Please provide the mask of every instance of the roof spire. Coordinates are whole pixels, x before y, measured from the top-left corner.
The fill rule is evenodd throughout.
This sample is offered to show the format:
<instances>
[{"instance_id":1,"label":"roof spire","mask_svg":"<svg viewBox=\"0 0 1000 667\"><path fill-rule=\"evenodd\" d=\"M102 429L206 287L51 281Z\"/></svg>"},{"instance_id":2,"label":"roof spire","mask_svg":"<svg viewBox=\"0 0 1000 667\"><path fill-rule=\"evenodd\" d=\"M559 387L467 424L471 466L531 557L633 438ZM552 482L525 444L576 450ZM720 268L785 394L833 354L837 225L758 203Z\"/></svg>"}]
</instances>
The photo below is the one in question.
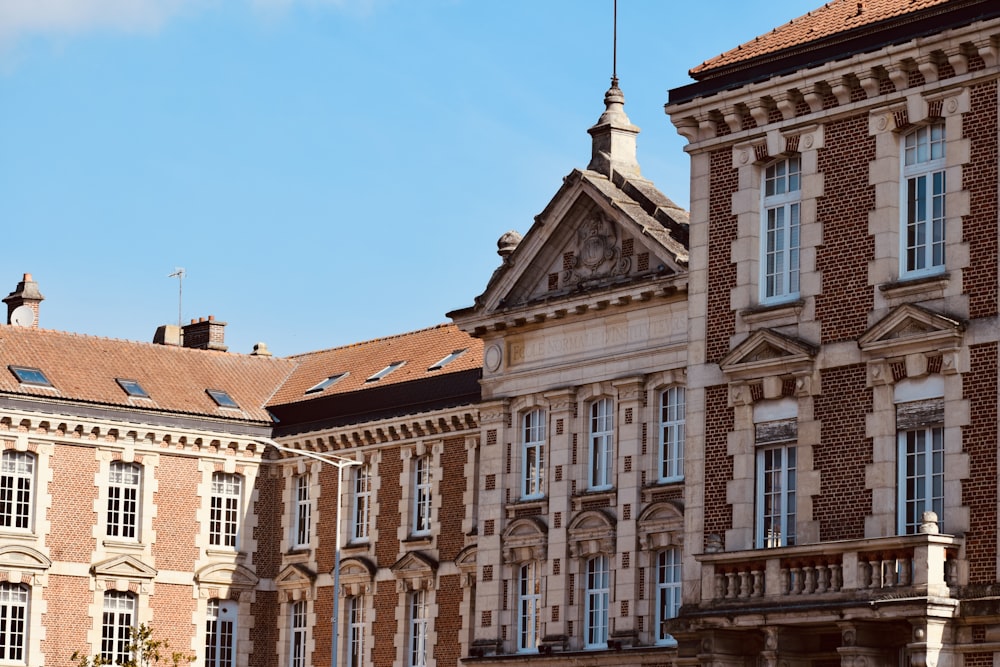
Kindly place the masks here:
<instances>
[{"instance_id":1,"label":"roof spire","mask_svg":"<svg viewBox=\"0 0 1000 667\"><path fill-rule=\"evenodd\" d=\"M638 127L632 125L624 110L624 96L618 84L617 69L617 0L614 1L613 70L611 80L611 86L605 94L604 100L606 109L596 124L588 130L592 137L592 156L588 169L602 174L610 178L614 172L633 177L641 177L640 169L636 158L636 136L640 131Z\"/></svg>"}]
</instances>

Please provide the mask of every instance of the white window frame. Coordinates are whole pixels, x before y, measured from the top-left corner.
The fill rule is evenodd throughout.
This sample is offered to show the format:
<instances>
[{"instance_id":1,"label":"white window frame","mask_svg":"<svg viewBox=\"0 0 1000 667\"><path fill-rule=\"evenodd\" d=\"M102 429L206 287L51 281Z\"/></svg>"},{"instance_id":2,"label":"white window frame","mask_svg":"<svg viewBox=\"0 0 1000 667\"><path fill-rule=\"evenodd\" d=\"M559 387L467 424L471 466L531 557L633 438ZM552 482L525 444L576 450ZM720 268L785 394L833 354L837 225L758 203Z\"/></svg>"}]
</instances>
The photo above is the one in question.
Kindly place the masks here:
<instances>
[{"instance_id":1,"label":"white window frame","mask_svg":"<svg viewBox=\"0 0 1000 667\"><path fill-rule=\"evenodd\" d=\"M28 633L30 625L29 606L30 600L30 591L27 585L3 582L0 585L0 664L27 664L28 638Z\"/></svg>"},{"instance_id":2,"label":"white window frame","mask_svg":"<svg viewBox=\"0 0 1000 667\"><path fill-rule=\"evenodd\" d=\"M522 456L521 495L522 499L536 499L544 497L545 492L544 485L546 430L546 412L541 409L534 409L524 414L522 420Z\"/></svg>"},{"instance_id":3,"label":"white window frame","mask_svg":"<svg viewBox=\"0 0 1000 667\"><path fill-rule=\"evenodd\" d=\"M347 599L347 614L348 626L347 649L347 667L361 667L364 663L365 639L364 616L364 598L360 596L352 596Z\"/></svg>"},{"instance_id":4,"label":"white window frame","mask_svg":"<svg viewBox=\"0 0 1000 667\"><path fill-rule=\"evenodd\" d=\"M311 476L307 473L294 476L293 492L294 496L294 512L292 529L293 533L292 537L293 547L300 549L309 547L311 542L312 504L310 496Z\"/></svg>"},{"instance_id":5,"label":"white window frame","mask_svg":"<svg viewBox=\"0 0 1000 667\"><path fill-rule=\"evenodd\" d=\"M763 304L777 303L797 299L800 291L801 161L800 156L791 156L772 162L765 169L762 187L760 298Z\"/></svg>"},{"instance_id":6,"label":"white window frame","mask_svg":"<svg viewBox=\"0 0 1000 667\"><path fill-rule=\"evenodd\" d=\"M427 667L428 661L427 649L428 645L428 612L426 596L426 590L417 590L409 593L407 602L408 606L407 616L408 622L407 667Z\"/></svg>"},{"instance_id":7,"label":"white window frame","mask_svg":"<svg viewBox=\"0 0 1000 667\"><path fill-rule=\"evenodd\" d=\"M0 529L22 532L31 532L33 528L34 492L34 481L36 465L36 457L33 453L10 450L5 450L0 457Z\"/></svg>"},{"instance_id":8,"label":"white window frame","mask_svg":"<svg viewBox=\"0 0 1000 667\"><path fill-rule=\"evenodd\" d=\"M517 565L517 642L516 649L518 653L538 653L541 637L540 629L541 613L541 579L539 573L539 564L533 561Z\"/></svg>"},{"instance_id":9,"label":"white window frame","mask_svg":"<svg viewBox=\"0 0 1000 667\"><path fill-rule=\"evenodd\" d=\"M655 564L655 631L656 645L675 645L676 641L670 634L665 631L664 622L677 616L681 603L682 567L682 550L674 546L657 552Z\"/></svg>"},{"instance_id":10,"label":"white window frame","mask_svg":"<svg viewBox=\"0 0 1000 667\"><path fill-rule=\"evenodd\" d=\"M431 455L423 455L413 458L413 496L412 529L411 534L417 536L430 535L432 526L432 515L433 483L431 471Z\"/></svg>"},{"instance_id":11,"label":"white window frame","mask_svg":"<svg viewBox=\"0 0 1000 667\"><path fill-rule=\"evenodd\" d=\"M601 554L591 558L586 562L585 571L584 612L584 649L603 649L608 647L610 595L610 560L608 556Z\"/></svg>"},{"instance_id":12,"label":"white window frame","mask_svg":"<svg viewBox=\"0 0 1000 667\"><path fill-rule=\"evenodd\" d=\"M213 547L238 549L240 533L240 522L242 500L243 476L236 473L227 473L215 471L211 477L209 544Z\"/></svg>"},{"instance_id":13,"label":"white window frame","mask_svg":"<svg viewBox=\"0 0 1000 667\"><path fill-rule=\"evenodd\" d=\"M943 530L944 492L944 428L940 424L898 432L897 530L899 534L914 534L919 531L924 511L934 511L938 516L939 529Z\"/></svg>"},{"instance_id":14,"label":"white window frame","mask_svg":"<svg viewBox=\"0 0 1000 667\"><path fill-rule=\"evenodd\" d=\"M120 461L112 461L109 466L108 479L107 519L106 536L123 541L139 541L140 529L140 515L142 484L142 468L139 464Z\"/></svg>"},{"instance_id":15,"label":"white window frame","mask_svg":"<svg viewBox=\"0 0 1000 667\"><path fill-rule=\"evenodd\" d=\"M588 486L589 490L603 490L612 488L612 471L614 452L614 401L610 398L601 398L593 402L590 407L589 429Z\"/></svg>"},{"instance_id":16,"label":"white window frame","mask_svg":"<svg viewBox=\"0 0 1000 667\"><path fill-rule=\"evenodd\" d=\"M681 481L684 477L685 404L685 388L680 386L668 387L660 392L660 421L659 482L663 483Z\"/></svg>"},{"instance_id":17,"label":"white window frame","mask_svg":"<svg viewBox=\"0 0 1000 667\"><path fill-rule=\"evenodd\" d=\"M137 601L134 593L119 591L108 591L104 593L103 604L101 643L100 656L111 664L116 664L127 661L133 657L128 649L131 644L131 628L136 626L136 611Z\"/></svg>"},{"instance_id":18,"label":"white window frame","mask_svg":"<svg viewBox=\"0 0 1000 667\"><path fill-rule=\"evenodd\" d=\"M900 247L900 272L902 277L911 278L939 274L945 271L945 241L946 237L945 210L946 177L945 173L946 149L945 126L943 121L919 127L904 135L902 142L902 157Z\"/></svg>"},{"instance_id":19,"label":"white window frame","mask_svg":"<svg viewBox=\"0 0 1000 667\"><path fill-rule=\"evenodd\" d=\"M299 600L291 603L289 610L289 629L290 633L289 652L289 667L306 667L308 663L307 656L307 600Z\"/></svg>"},{"instance_id":20,"label":"white window frame","mask_svg":"<svg viewBox=\"0 0 1000 667\"><path fill-rule=\"evenodd\" d=\"M761 447L757 449L756 549L794 546L796 537L796 473L797 453L795 444Z\"/></svg>"},{"instance_id":21,"label":"white window frame","mask_svg":"<svg viewBox=\"0 0 1000 667\"><path fill-rule=\"evenodd\" d=\"M221 600L217 598L212 598L207 602L205 663L206 667L236 667L237 653L238 603L231 600Z\"/></svg>"},{"instance_id":22,"label":"white window frame","mask_svg":"<svg viewBox=\"0 0 1000 667\"><path fill-rule=\"evenodd\" d=\"M354 466L352 473L352 501L351 542L360 543L369 541L370 537L371 504L372 500L372 477L371 464L367 463L359 466Z\"/></svg>"}]
</instances>

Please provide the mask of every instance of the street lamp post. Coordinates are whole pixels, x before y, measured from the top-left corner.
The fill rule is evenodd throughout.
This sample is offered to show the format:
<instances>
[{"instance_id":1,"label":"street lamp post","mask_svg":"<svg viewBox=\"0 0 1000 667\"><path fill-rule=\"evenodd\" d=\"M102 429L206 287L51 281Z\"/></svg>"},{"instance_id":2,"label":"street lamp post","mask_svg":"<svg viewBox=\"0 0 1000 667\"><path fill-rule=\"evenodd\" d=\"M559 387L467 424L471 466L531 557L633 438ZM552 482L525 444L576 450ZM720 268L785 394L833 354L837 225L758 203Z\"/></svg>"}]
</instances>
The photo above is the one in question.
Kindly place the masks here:
<instances>
[{"instance_id":1,"label":"street lamp post","mask_svg":"<svg viewBox=\"0 0 1000 667\"><path fill-rule=\"evenodd\" d=\"M343 468L363 465L360 461L330 454L320 454L315 452L295 449L283 446L268 438L262 438L261 442L280 451L313 459L336 467L338 472L338 490L335 522L336 530L333 581L331 629L331 667L338 667L339 652L338 648L339 626L339 575L342 544L341 511L343 495Z\"/></svg>"}]
</instances>

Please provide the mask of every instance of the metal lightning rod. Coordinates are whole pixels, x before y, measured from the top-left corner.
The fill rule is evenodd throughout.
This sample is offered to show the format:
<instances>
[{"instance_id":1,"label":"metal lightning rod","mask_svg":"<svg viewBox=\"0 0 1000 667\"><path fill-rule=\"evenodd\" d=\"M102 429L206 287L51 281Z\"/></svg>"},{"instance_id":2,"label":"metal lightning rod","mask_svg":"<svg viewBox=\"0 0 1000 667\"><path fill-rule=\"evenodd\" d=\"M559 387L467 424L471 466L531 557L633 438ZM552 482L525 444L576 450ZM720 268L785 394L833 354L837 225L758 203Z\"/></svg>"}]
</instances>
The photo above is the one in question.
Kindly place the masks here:
<instances>
[{"instance_id":1,"label":"metal lightning rod","mask_svg":"<svg viewBox=\"0 0 1000 667\"><path fill-rule=\"evenodd\" d=\"M176 277L178 280L178 287L179 291L178 298L178 327L182 327L182 289L183 279L186 273L184 268L177 267L174 272L167 276L172 278Z\"/></svg>"}]
</instances>

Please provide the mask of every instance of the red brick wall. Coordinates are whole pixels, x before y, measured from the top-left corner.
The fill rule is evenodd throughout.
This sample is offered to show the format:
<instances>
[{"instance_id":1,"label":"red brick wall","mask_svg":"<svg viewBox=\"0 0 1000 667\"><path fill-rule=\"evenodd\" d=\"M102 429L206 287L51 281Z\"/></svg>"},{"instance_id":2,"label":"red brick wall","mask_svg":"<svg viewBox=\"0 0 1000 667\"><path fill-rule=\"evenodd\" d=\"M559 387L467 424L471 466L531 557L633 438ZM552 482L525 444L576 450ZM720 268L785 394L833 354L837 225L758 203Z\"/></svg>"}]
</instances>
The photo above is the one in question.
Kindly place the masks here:
<instances>
[{"instance_id":1,"label":"red brick wall","mask_svg":"<svg viewBox=\"0 0 1000 667\"><path fill-rule=\"evenodd\" d=\"M51 523L51 534L45 538L51 549L51 559L78 562L89 562L96 547L93 528L98 518L94 511L94 505L98 492L93 480L99 468L93 448L57 445L52 458L57 464L51 466L52 480L48 488L52 501L48 516Z\"/></svg>"},{"instance_id":2,"label":"red brick wall","mask_svg":"<svg viewBox=\"0 0 1000 667\"><path fill-rule=\"evenodd\" d=\"M42 616L42 623L46 628L45 638L41 642L42 653L46 656L45 663L49 665L70 665L69 659L74 651L92 655L99 650L100 646L90 647L87 643L87 633L93 625L93 620L87 617L89 606L95 595L89 590L89 579L81 577L69 577L50 574L43 594L47 605L47 613Z\"/></svg>"},{"instance_id":3,"label":"red brick wall","mask_svg":"<svg viewBox=\"0 0 1000 667\"><path fill-rule=\"evenodd\" d=\"M158 582L155 586L155 594L149 598L152 609L152 619L149 623L153 630L153 640L166 640L170 646L163 653L167 658L175 651L180 651L187 655L192 655L191 642L192 635L204 641L204 628L196 628L192 621L196 602L193 598L191 586L171 585Z\"/></svg>"},{"instance_id":4,"label":"red brick wall","mask_svg":"<svg viewBox=\"0 0 1000 667\"><path fill-rule=\"evenodd\" d=\"M971 653L963 653L963 663L964 667L992 667L994 663L993 658L993 652L979 652Z\"/></svg>"},{"instance_id":5,"label":"red brick wall","mask_svg":"<svg viewBox=\"0 0 1000 667\"><path fill-rule=\"evenodd\" d=\"M971 87L971 111L963 117L963 136L971 140L970 164L963 167L963 188L970 192L971 214L963 217L963 239L968 243L972 264L963 272L963 287L969 298L970 317L975 318L997 315L997 269L998 255L997 222L998 132L997 81Z\"/></svg>"},{"instance_id":6,"label":"red brick wall","mask_svg":"<svg viewBox=\"0 0 1000 667\"><path fill-rule=\"evenodd\" d=\"M874 253L874 239L868 232L868 213L874 209L874 187L868 184L869 172L868 165L875 157L875 138L868 135L868 115L861 115L828 123L825 127L825 147L819 150L818 169L824 176L824 195L817 200L817 219L823 223L823 246L817 253L817 268L822 274L822 293L816 296L816 317L822 324L822 343L856 339L867 329L866 315L873 308L874 296L873 288L867 284L868 264Z\"/></svg>"},{"instance_id":7,"label":"red brick wall","mask_svg":"<svg viewBox=\"0 0 1000 667\"><path fill-rule=\"evenodd\" d=\"M277 575L280 564L281 514L283 507L281 497L283 480L280 465L263 465L255 481L256 500L253 509L257 517L257 524L253 534L258 548L253 556L255 571L259 578L273 578Z\"/></svg>"},{"instance_id":8,"label":"red brick wall","mask_svg":"<svg viewBox=\"0 0 1000 667\"><path fill-rule=\"evenodd\" d=\"M254 648L249 663L249 667L272 667L278 663L278 625L277 614L280 606L277 599L277 593L273 591L264 591L258 590L255 594L255 600L251 605L251 613L253 617L254 625L250 633Z\"/></svg>"},{"instance_id":9,"label":"red brick wall","mask_svg":"<svg viewBox=\"0 0 1000 667\"><path fill-rule=\"evenodd\" d=\"M437 635L437 643L433 650L438 667L455 667L459 666L460 650L460 636L463 620L460 613L460 605L462 598L462 592L459 575L440 576L436 597L438 608L438 615L434 622Z\"/></svg>"},{"instance_id":10,"label":"red brick wall","mask_svg":"<svg viewBox=\"0 0 1000 667\"><path fill-rule=\"evenodd\" d=\"M466 486L465 467L467 455L464 436L444 441L441 459L442 471L442 480L438 488L441 498L440 514L439 518L440 530L437 541L441 561L453 561L464 546L464 535L462 531L462 523L465 513L464 491Z\"/></svg>"},{"instance_id":11,"label":"red brick wall","mask_svg":"<svg viewBox=\"0 0 1000 667\"><path fill-rule=\"evenodd\" d=\"M814 466L820 473L820 495L813 498L813 517L819 520L821 541L864 538L864 519L872 510L872 492L865 488L865 466L873 461L872 439L865 437L866 414L872 411L872 391L866 387L865 365L859 365L825 370L821 372L822 394L814 399L814 417L822 424L821 443L813 449Z\"/></svg>"},{"instance_id":12,"label":"red brick wall","mask_svg":"<svg viewBox=\"0 0 1000 667\"><path fill-rule=\"evenodd\" d=\"M707 331L706 351L708 363L719 362L730 350L730 339L735 330L735 316L731 308L731 291L736 281L736 265L731 262L731 246L737 237L737 218L732 213L732 197L738 186L738 172L731 167L732 154L730 149L713 152L710 157L709 239L708 258Z\"/></svg>"},{"instance_id":13,"label":"red brick wall","mask_svg":"<svg viewBox=\"0 0 1000 667\"><path fill-rule=\"evenodd\" d=\"M966 554L970 565L969 584L996 582L997 538L996 534L997 484L997 348L995 342L970 347L971 372L963 376L965 398L970 401L971 424L963 429L963 446L969 457L971 478L963 482L962 503L970 508L970 528L966 535Z\"/></svg>"},{"instance_id":14,"label":"red brick wall","mask_svg":"<svg viewBox=\"0 0 1000 667\"><path fill-rule=\"evenodd\" d=\"M727 452L727 436L734 426L733 410L727 406L728 391L726 386L706 387L705 482L705 509L704 530L705 536L716 534L724 539L726 530L732 529L732 506L727 503L726 495L727 483L733 479L733 459Z\"/></svg>"},{"instance_id":15,"label":"red brick wall","mask_svg":"<svg viewBox=\"0 0 1000 667\"><path fill-rule=\"evenodd\" d=\"M158 510L153 523L158 538L153 548L156 567L161 570L178 570L192 572L198 555L194 535L200 530L207 530L207 526L202 526L196 522L196 514L201 498L197 495L198 483L203 477L197 468L197 460L165 455L160 457L156 472L158 487L153 499Z\"/></svg>"},{"instance_id":16,"label":"red brick wall","mask_svg":"<svg viewBox=\"0 0 1000 667\"><path fill-rule=\"evenodd\" d=\"M320 469L319 476L322 492L317 500L318 519L313 528L319 538L317 549L315 553L316 563L319 572L333 572L335 545L337 530L336 520L337 516L338 477L339 469L330 465L322 465ZM345 508L341 517L342 525L346 525L349 509ZM352 469L345 469L343 473L344 479L348 480ZM286 507L283 515L287 517L291 515L291 509ZM344 485L349 489L349 481Z\"/></svg>"},{"instance_id":17,"label":"red brick wall","mask_svg":"<svg viewBox=\"0 0 1000 667\"><path fill-rule=\"evenodd\" d=\"M396 617L396 608L400 596L396 593L396 581L379 581L375 587L376 591L374 601L375 617L371 626L373 639L372 654L373 664L377 667L391 667L396 656L395 635L397 626Z\"/></svg>"},{"instance_id":18,"label":"red brick wall","mask_svg":"<svg viewBox=\"0 0 1000 667\"><path fill-rule=\"evenodd\" d=\"M312 654L311 665L329 665L331 661L332 611L331 601L333 588L331 586L317 589L313 607L315 615L315 624L311 630L314 643L314 650ZM341 638L345 637L345 629L348 619L341 615L338 619L339 633Z\"/></svg>"},{"instance_id":19,"label":"red brick wall","mask_svg":"<svg viewBox=\"0 0 1000 667\"><path fill-rule=\"evenodd\" d=\"M383 451L378 470L381 485L377 492L378 512L376 523L378 530L378 537L375 550L378 567L389 567L399 558L400 545L397 533L400 524L399 505L401 498L401 489L399 483L402 466L398 451L393 449Z\"/></svg>"}]
</instances>

